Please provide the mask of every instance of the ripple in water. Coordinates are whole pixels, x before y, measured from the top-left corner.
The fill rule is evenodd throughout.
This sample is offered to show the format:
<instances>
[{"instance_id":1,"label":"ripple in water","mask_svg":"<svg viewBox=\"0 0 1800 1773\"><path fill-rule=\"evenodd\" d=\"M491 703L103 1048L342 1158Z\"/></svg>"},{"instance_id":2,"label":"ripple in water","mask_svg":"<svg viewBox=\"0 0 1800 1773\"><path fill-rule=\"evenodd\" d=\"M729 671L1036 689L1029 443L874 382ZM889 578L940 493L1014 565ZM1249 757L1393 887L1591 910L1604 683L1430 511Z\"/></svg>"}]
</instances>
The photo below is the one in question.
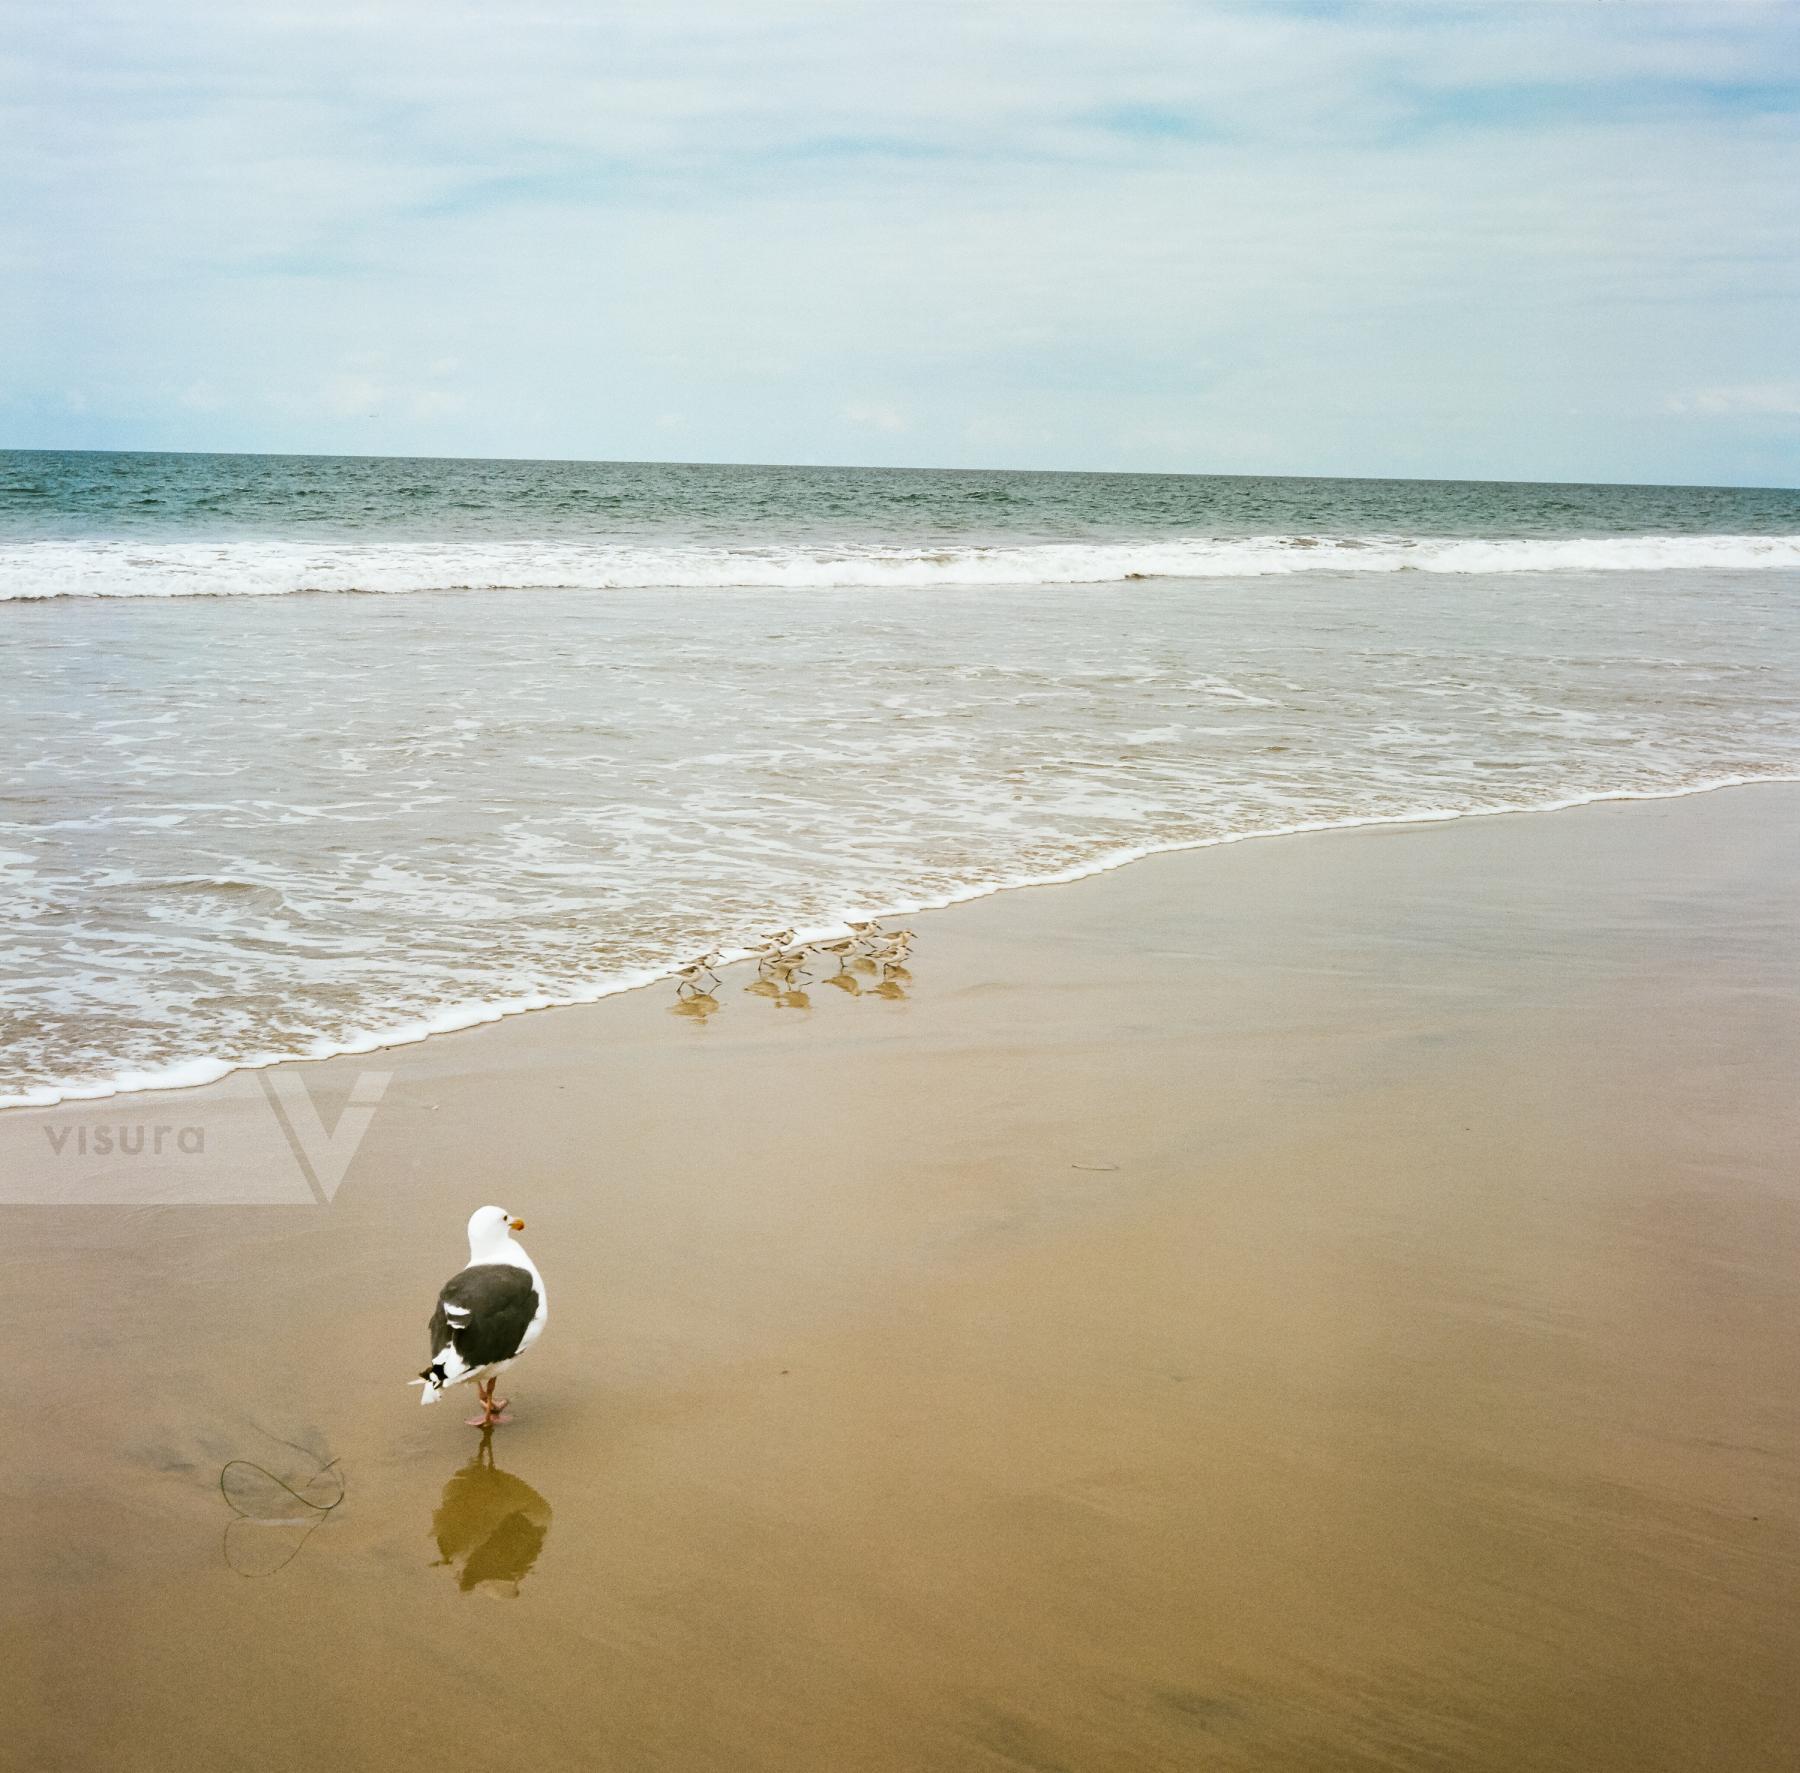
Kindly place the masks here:
<instances>
[{"instance_id":1,"label":"ripple in water","mask_svg":"<svg viewBox=\"0 0 1800 1773\"><path fill-rule=\"evenodd\" d=\"M11 693L0 711L9 770L0 791L1 1099L9 1104L204 1078L234 1064L362 1048L537 1005L587 999L666 972L704 949L740 950L777 925L820 932L857 917L1090 870L1148 850L1356 820L1445 816L1800 774L1800 572L1669 565L1580 570L1307 571L1107 583L640 589L359 597L56 598L7 606ZM1081 477L1013 476L1005 526L970 530L982 485L962 486L952 524L940 481L881 475L861 518L803 538L809 546L892 548L904 492L913 548L1166 547L1154 526L1121 543L1104 495ZM1343 529L1226 484L1248 532L1324 538ZM639 486L630 545L668 549ZM744 521L705 537L689 512L679 542L744 548ZM1171 522L1193 518L1176 489L1133 486ZM494 546L497 509L457 482L437 504L473 503ZM1077 519L1041 482L1075 483L1094 509ZM208 543L225 582L255 556ZM175 544L165 532L117 544L149 558ZM1622 489L1640 534L1651 489ZM1442 507L1470 519L1471 489L1450 488ZM1758 534L1739 505L1732 536ZM162 492L185 525L194 504Z\"/></svg>"}]
</instances>

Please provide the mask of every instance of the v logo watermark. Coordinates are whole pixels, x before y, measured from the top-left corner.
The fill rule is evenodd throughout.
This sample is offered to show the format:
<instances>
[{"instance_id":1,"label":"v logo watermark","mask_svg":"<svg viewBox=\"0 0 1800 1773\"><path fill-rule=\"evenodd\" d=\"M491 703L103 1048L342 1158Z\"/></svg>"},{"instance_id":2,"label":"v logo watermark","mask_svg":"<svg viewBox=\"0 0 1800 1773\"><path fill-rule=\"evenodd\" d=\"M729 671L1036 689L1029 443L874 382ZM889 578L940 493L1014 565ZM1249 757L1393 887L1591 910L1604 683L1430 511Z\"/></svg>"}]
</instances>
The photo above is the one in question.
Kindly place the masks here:
<instances>
[{"instance_id":1,"label":"v logo watermark","mask_svg":"<svg viewBox=\"0 0 1800 1773\"><path fill-rule=\"evenodd\" d=\"M357 1156L394 1074L387 1071L361 1071L328 1128L313 1091L328 1105L341 1099L343 1070L286 1064L257 1072L239 1072L199 1089L0 1112L0 1205L248 1205L329 1206ZM336 1088L320 1087L335 1072Z\"/></svg>"},{"instance_id":2,"label":"v logo watermark","mask_svg":"<svg viewBox=\"0 0 1800 1773\"><path fill-rule=\"evenodd\" d=\"M328 1132L298 1067L277 1067L257 1074L269 1103L319 1204L329 1204L343 1180L393 1076L392 1072L359 1072L335 1126Z\"/></svg>"}]
</instances>

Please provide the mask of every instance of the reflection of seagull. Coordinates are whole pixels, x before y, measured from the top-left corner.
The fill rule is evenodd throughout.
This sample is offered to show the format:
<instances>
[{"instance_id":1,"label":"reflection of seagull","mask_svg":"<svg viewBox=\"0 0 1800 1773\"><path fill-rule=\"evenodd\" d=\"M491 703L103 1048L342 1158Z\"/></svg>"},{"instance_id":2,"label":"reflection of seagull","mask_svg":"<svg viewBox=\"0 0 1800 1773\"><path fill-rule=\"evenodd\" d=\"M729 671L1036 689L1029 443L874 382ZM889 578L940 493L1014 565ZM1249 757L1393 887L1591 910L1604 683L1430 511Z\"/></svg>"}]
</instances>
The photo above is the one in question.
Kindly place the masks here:
<instances>
[{"instance_id":1,"label":"reflection of seagull","mask_svg":"<svg viewBox=\"0 0 1800 1773\"><path fill-rule=\"evenodd\" d=\"M538 1338L548 1313L544 1285L533 1261L509 1233L524 1228L524 1221L510 1217L504 1209L487 1205L468 1220L470 1263L443 1285L429 1325L432 1362L413 1383L424 1387L421 1403L433 1404L448 1386L475 1379L484 1414L468 1419L469 1425L486 1428L511 1419L501 1414L508 1400L494 1397L498 1376Z\"/></svg>"},{"instance_id":2,"label":"reflection of seagull","mask_svg":"<svg viewBox=\"0 0 1800 1773\"><path fill-rule=\"evenodd\" d=\"M466 1593L485 1581L517 1586L535 1565L553 1515L547 1500L522 1480L494 1467L491 1431L484 1431L476 1457L448 1480L431 1527L442 1565L459 1566L458 1586Z\"/></svg>"}]
</instances>

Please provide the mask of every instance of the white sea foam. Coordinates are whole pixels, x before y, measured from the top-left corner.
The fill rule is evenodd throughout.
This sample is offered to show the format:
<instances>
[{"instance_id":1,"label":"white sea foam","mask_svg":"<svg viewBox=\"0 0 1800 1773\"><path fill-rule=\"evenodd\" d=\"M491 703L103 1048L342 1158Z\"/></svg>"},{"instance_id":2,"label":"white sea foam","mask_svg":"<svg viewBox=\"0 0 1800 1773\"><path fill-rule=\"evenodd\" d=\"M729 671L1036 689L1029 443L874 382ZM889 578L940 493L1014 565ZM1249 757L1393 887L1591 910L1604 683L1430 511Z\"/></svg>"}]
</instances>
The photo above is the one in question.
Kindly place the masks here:
<instances>
[{"instance_id":1,"label":"white sea foam","mask_svg":"<svg viewBox=\"0 0 1800 1773\"><path fill-rule=\"evenodd\" d=\"M1407 582L1312 574L1211 578L1203 595L1171 595L1166 581L1035 586L1015 594L711 590L622 589L605 597L522 591L507 597L203 599L183 606L46 604L8 620L0 793L0 1100L14 1107L197 1084L236 1069L371 1050L553 1004L591 1001L786 924L811 930L1109 868L1140 855L1291 831L1445 818L1800 776L1800 606L1791 572L1543 572ZM428 560L426 548L235 543L183 548L225 584L247 559ZM59 545L67 559L168 562L171 547ZM493 548L494 556L550 559L560 551ZM980 556L1045 561L1048 546Z\"/></svg>"},{"instance_id":2,"label":"white sea foam","mask_svg":"<svg viewBox=\"0 0 1800 1773\"><path fill-rule=\"evenodd\" d=\"M285 595L309 592L397 594L437 590L601 590L708 588L822 589L1113 584L1134 579L1248 578L1309 573L1433 574L1800 569L1800 537L1720 534L1487 539L1273 535L1232 539L1186 538L935 547L825 546L715 547L553 542L304 542L261 540L160 543L44 540L0 544L0 602L77 597L148 598Z\"/></svg>"},{"instance_id":3,"label":"white sea foam","mask_svg":"<svg viewBox=\"0 0 1800 1773\"><path fill-rule=\"evenodd\" d=\"M408 1045L546 1009L586 1006L675 976L674 964L608 976L579 991L560 995L538 994L459 1004L431 1016L376 1026L335 1040L319 1039L298 1050L265 1052L234 1058L206 1055L165 1066L119 1072L109 1077L35 1087L0 1098L0 1110L200 1087L238 1072L260 1070L280 1064L356 1056ZM808 945L849 935L851 921L900 917L941 910L1006 891L1078 882L1155 856L1221 847L1255 839L1288 837L1378 827L1449 823L1471 818L1554 812L1603 803L1674 799L1767 782L1800 783L1800 775L1733 775L1673 788L1648 790L1622 788L1539 802L1500 803L1474 808L1423 807L1400 814L1327 818L1113 850L1066 868L974 883L928 897L850 909L840 918L796 931L793 942ZM752 949L721 950L717 963L725 967L751 957Z\"/></svg>"}]
</instances>

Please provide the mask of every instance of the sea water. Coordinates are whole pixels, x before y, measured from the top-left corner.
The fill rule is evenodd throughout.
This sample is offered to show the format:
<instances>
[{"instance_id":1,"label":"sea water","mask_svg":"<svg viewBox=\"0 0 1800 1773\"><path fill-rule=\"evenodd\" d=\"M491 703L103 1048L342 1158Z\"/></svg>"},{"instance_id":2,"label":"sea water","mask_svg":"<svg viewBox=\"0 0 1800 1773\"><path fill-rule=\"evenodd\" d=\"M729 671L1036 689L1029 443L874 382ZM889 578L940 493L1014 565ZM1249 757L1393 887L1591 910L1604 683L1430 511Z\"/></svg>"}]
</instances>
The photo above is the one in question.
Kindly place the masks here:
<instances>
[{"instance_id":1,"label":"sea water","mask_svg":"<svg viewBox=\"0 0 1800 1773\"><path fill-rule=\"evenodd\" d=\"M0 452L0 1106L203 1080L238 1065L366 1049L536 1006L591 999L665 973L698 952L1100 869L1150 851L1340 824L1460 816L1800 776L1800 493L1766 490L614 464Z\"/></svg>"}]
</instances>

